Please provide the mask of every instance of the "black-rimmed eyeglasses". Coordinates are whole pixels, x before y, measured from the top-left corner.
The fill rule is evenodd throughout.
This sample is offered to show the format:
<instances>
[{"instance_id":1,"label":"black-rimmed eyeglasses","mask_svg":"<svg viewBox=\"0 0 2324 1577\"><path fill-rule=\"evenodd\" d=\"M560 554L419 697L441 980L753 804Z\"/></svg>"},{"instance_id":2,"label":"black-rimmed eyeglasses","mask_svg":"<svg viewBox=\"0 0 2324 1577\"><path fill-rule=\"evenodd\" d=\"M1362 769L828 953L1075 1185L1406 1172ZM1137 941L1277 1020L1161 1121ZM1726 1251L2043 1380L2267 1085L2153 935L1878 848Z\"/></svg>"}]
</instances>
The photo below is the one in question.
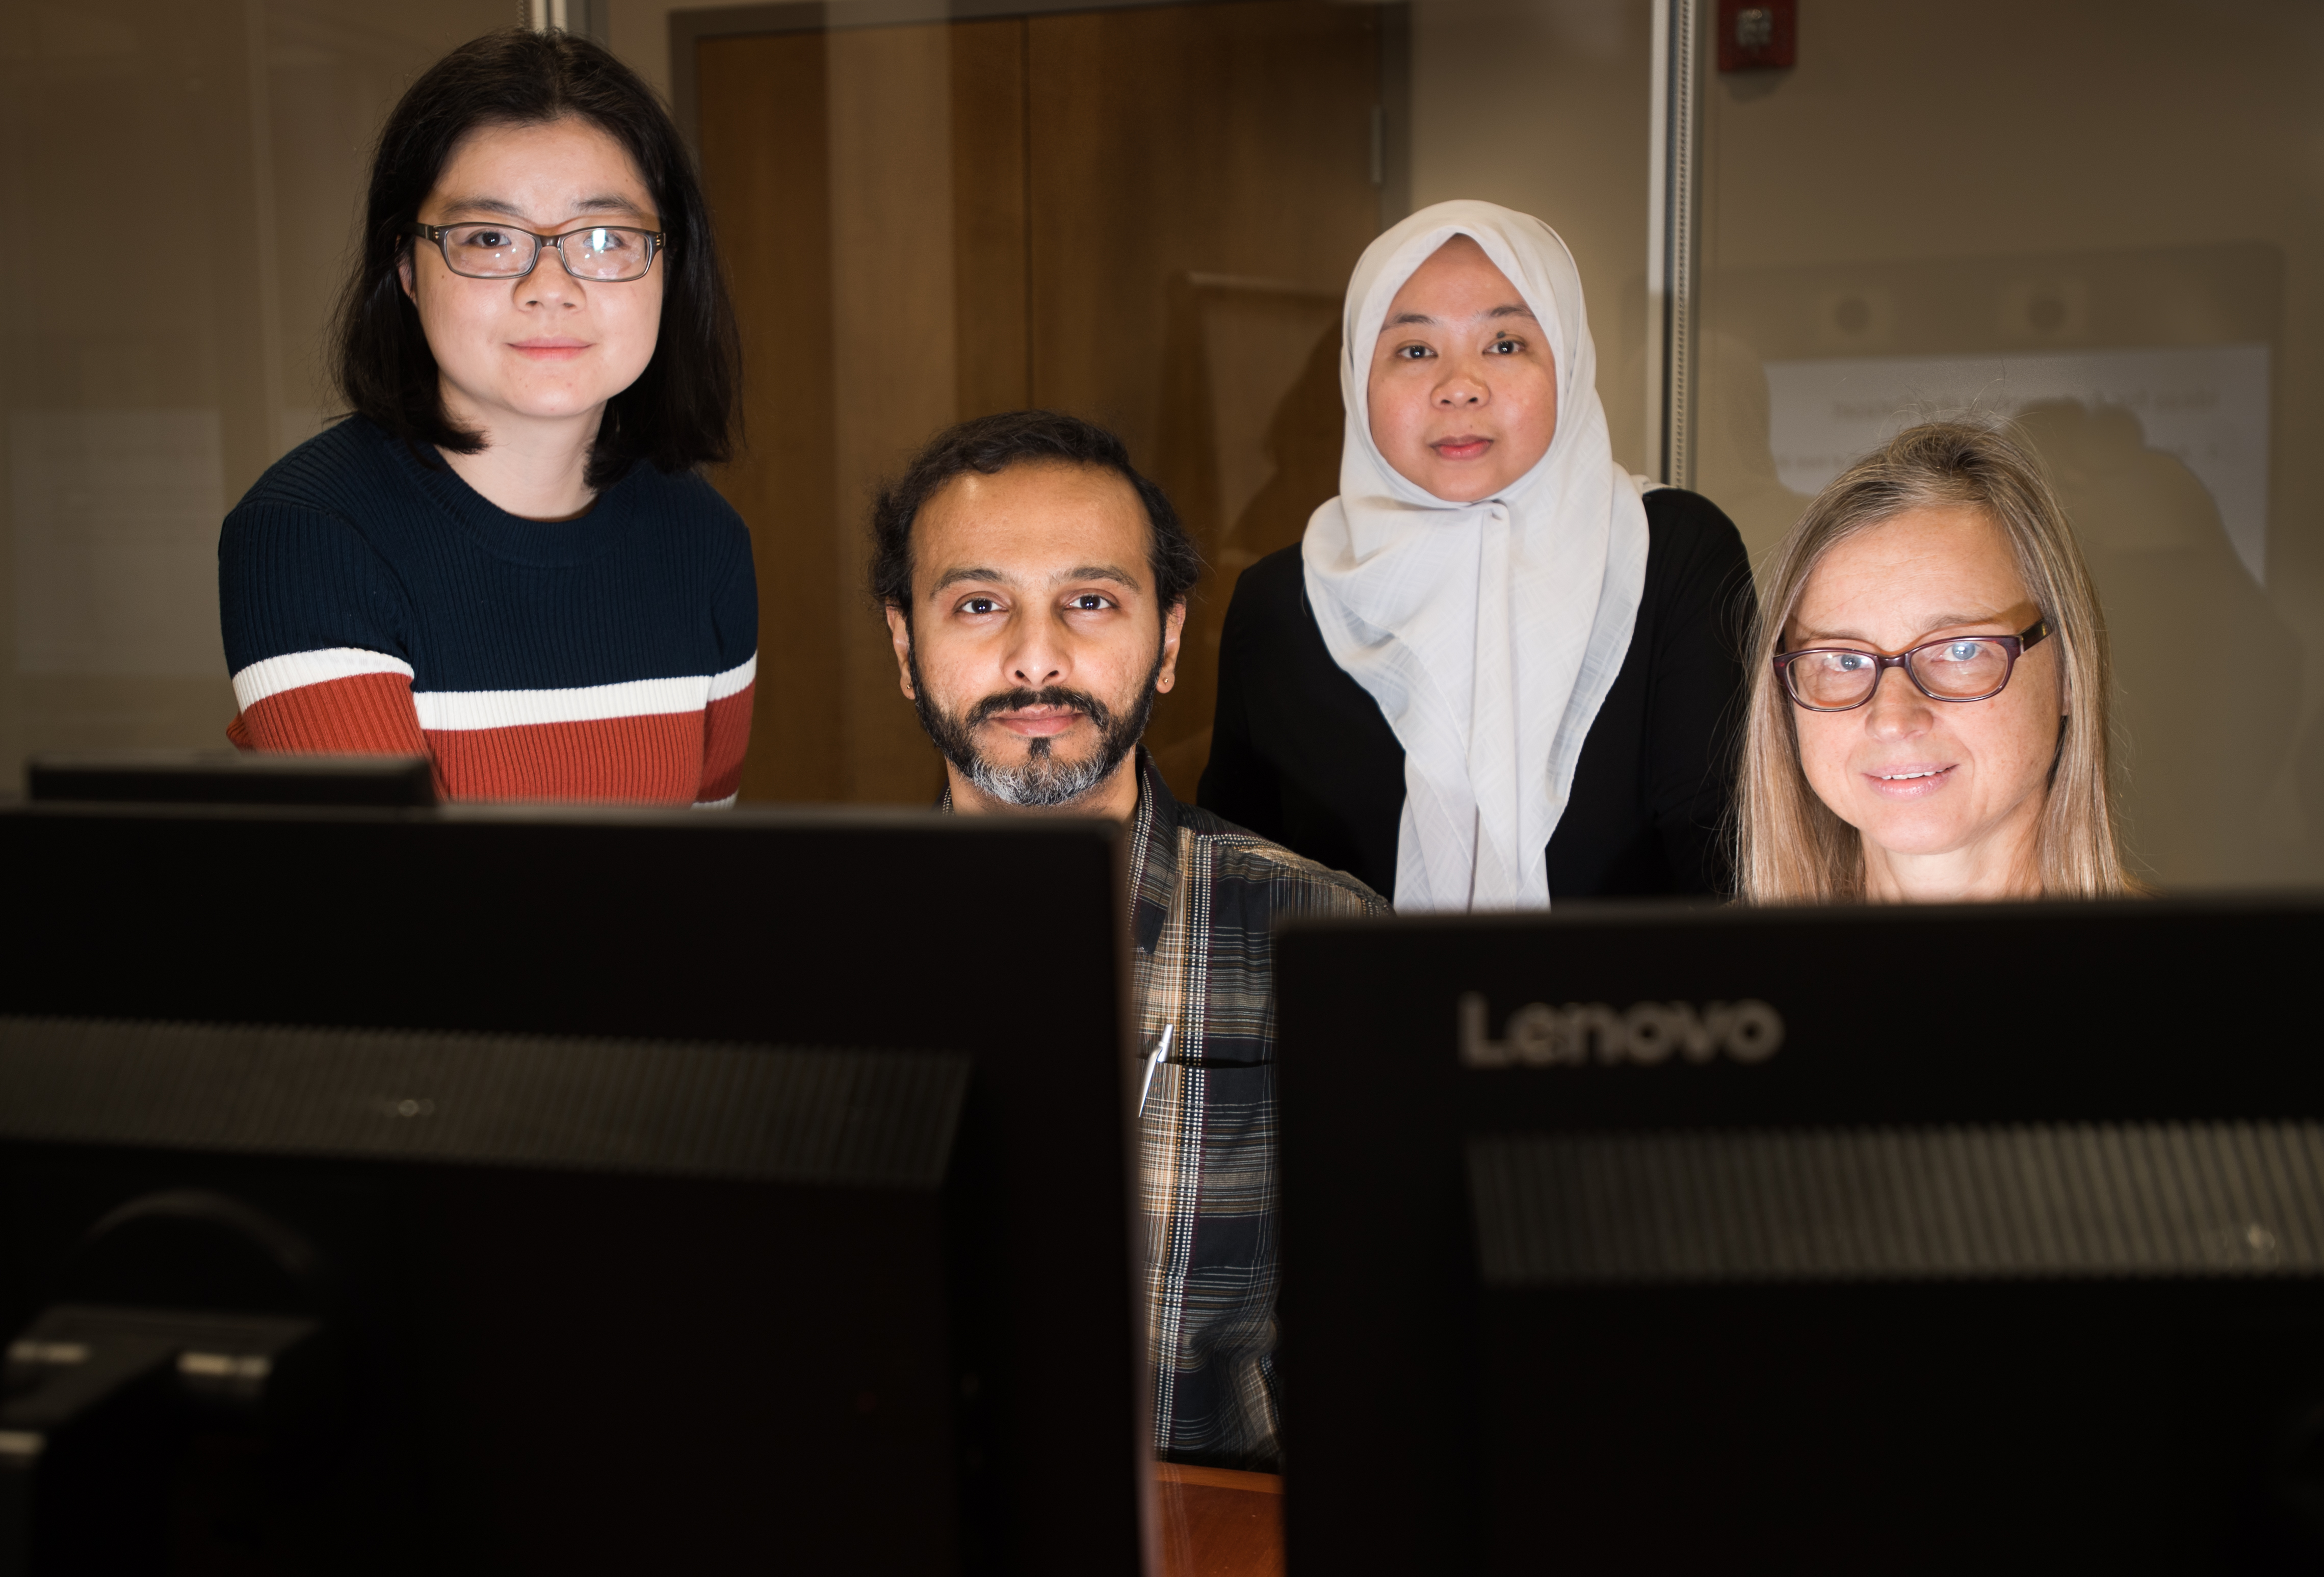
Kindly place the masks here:
<instances>
[{"instance_id":1,"label":"black-rimmed eyeglasses","mask_svg":"<svg viewBox=\"0 0 2324 1577\"><path fill-rule=\"evenodd\" d=\"M588 282L622 282L641 278L649 272L657 251L665 244L666 235L634 227L592 226L550 237L497 223L469 223L441 227L415 222L410 234L436 243L451 272L470 278L519 278L529 274L538 263L543 244L556 251L567 273Z\"/></svg>"},{"instance_id":2,"label":"black-rimmed eyeglasses","mask_svg":"<svg viewBox=\"0 0 2324 1577\"><path fill-rule=\"evenodd\" d=\"M1847 648L1811 648L1775 655L1773 666L1794 704L1821 713L1857 709L1872 699L1886 669L1900 666L1921 694L1934 701L1962 703L1988 699L2005 689L2020 655L2052 633L2046 620L2039 620L2016 636L1957 636L1929 642L1894 655Z\"/></svg>"}]
</instances>

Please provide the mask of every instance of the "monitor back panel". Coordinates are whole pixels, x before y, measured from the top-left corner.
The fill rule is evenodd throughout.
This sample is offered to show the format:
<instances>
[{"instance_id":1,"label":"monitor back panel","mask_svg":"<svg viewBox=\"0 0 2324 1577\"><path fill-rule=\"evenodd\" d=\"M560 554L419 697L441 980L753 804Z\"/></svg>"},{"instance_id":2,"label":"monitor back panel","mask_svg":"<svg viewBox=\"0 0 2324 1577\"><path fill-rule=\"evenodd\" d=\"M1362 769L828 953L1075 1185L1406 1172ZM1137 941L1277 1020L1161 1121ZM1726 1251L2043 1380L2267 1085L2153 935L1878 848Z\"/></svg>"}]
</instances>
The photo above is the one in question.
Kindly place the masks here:
<instances>
[{"instance_id":1,"label":"monitor back panel","mask_svg":"<svg viewBox=\"0 0 2324 1577\"><path fill-rule=\"evenodd\" d=\"M807 1569L919 1574L1009 1568L964 1500L958 1456L976 1440L958 1402L965 1355L951 1327L944 1195L929 1179L792 1181L685 1172L386 1157L0 1140L9 1304L55 1317L82 1308L284 1314L321 1319L327 1344L305 1373L276 1382L261 1425L166 1413L149 1425L170 1464L91 1419L45 1464L32 1509L34 1547L66 1569L572 1574L759 1569L779 1560ZM126 1211L205 1205L258 1213L309 1255L317 1286L252 1306L224 1256L167 1255L167 1239L96 1259L89 1237Z\"/></svg>"},{"instance_id":2,"label":"monitor back panel","mask_svg":"<svg viewBox=\"0 0 2324 1577\"><path fill-rule=\"evenodd\" d=\"M2126 1571L2324 1570L2324 1067L2302 997L2324 935L2324 907L2294 902L1775 912L1578 909L1536 919L1307 927L1285 937L1281 986L1289 1545L1295 1571L2033 1570L2100 1563Z\"/></svg>"},{"instance_id":3,"label":"monitor back panel","mask_svg":"<svg viewBox=\"0 0 2324 1577\"><path fill-rule=\"evenodd\" d=\"M972 1068L948 1200L966 1199L977 1241L954 1265L983 1371L974 1516L1005 1540L1007 1570L1129 1571L1137 1563L1144 1320L1130 1275L1123 1129L1126 959L1116 831L1087 824L996 824L905 814L167 809L33 806L0 814L0 861L11 889L0 926L0 1014L681 1041L965 1055ZM781 1296L825 1316L870 1293L830 1288L807 1265L735 1264L768 1210L804 1237L877 1217L917 1242L937 1226L936 1196L877 1193L834 1199L827 1218L790 1194L702 1178L654 1184L658 1198L702 1192L702 1222L657 1247L648 1227L593 1250L612 1298L577 1312L574 1329L604 1333L610 1319L649 1342L666 1331L695 1360L747 1341L760 1371L836 1382L847 1362L771 1328L762 1342L715 1322ZM609 1427L653 1414L656 1371L616 1361L615 1373L574 1377L603 1396ZM698 1442L622 1434L643 1481L709 1459ZM706 1286L730 1273L751 1292L720 1315L700 1313ZM547 1182L513 1175L490 1194L513 1219ZM905 1288L869 1342L935 1306ZM874 1407L846 1426L879 1434L878 1386L855 1385ZM19 1283L11 1315L28 1318L41 1289ZM254 1176L277 1162L204 1160ZM372 1177L390 1162L357 1157L346 1164ZM447 1210L452 1184L425 1183Z\"/></svg>"}]
</instances>

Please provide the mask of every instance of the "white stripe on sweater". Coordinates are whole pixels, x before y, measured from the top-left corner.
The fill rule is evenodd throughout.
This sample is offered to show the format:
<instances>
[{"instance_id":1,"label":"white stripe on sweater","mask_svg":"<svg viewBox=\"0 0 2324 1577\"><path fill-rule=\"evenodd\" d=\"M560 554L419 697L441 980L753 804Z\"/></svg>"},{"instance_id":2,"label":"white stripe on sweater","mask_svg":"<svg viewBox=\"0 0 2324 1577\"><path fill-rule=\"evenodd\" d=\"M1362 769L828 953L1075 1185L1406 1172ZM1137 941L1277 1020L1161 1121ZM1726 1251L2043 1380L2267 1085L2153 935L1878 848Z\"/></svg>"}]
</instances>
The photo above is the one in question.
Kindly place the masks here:
<instances>
[{"instance_id":1,"label":"white stripe on sweater","mask_svg":"<svg viewBox=\"0 0 2324 1577\"><path fill-rule=\"evenodd\" d=\"M736 668L713 676L689 676L559 689L474 691L414 691L413 699L421 728L428 731L452 732L696 712L748 688L755 680L755 654ZM414 678L412 667L393 657L360 649L333 649L284 655L250 665L233 678L238 705L245 710L268 696L311 685L376 672Z\"/></svg>"},{"instance_id":2,"label":"white stripe on sweater","mask_svg":"<svg viewBox=\"0 0 2324 1577\"><path fill-rule=\"evenodd\" d=\"M700 675L562 689L414 692L420 726L429 732L463 732L516 726L587 722L703 711L708 703L711 679Z\"/></svg>"},{"instance_id":3,"label":"white stripe on sweater","mask_svg":"<svg viewBox=\"0 0 2324 1577\"><path fill-rule=\"evenodd\" d=\"M712 677L710 682L709 699L714 702L739 693L755 682L756 658L755 652L742 664L733 669Z\"/></svg>"},{"instance_id":4,"label":"white stripe on sweater","mask_svg":"<svg viewBox=\"0 0 2324 1577\"><path fill-rule=\"evenodd\" d=\"M246 710L271 696L319 683L376 673L393 673L410 680L415 674L410 664L386 654L363 649L344 648L318 650L286 654L257 661L233 675L232 682L240 709Z\"/></svg>"}]
</instances>

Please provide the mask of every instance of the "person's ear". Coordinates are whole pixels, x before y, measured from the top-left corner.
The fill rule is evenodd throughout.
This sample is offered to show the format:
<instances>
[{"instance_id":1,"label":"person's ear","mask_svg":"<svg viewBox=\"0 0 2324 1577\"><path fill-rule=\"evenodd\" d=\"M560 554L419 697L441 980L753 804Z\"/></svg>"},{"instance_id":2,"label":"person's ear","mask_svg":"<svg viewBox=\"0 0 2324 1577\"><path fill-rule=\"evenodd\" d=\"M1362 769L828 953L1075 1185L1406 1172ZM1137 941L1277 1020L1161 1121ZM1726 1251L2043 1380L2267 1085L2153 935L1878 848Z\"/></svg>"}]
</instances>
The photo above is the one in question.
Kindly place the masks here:
<instances>
[{"instance_id":1,"label":"person's ear","mask_svg":"<svg viewBox=\"0 0 2324 1577\"><path fill-rule=\"evenodd\" d=\"M1187 611L1186 602L1182 598L1171 605L1165 617L1161 658L1155 684L1157 693L1167 693L1174 687L1176 665L1180 651L1183 629Z\"/></svg>"},{"instance_id":2,"label":"person's ear","mask_svg":"<svg viewBox=\"0 0 2324 1577\"><path fill-rule=\"evenodd\" d=\"M397 273L403 293L416 303L415 282L415 250L408 244L401 248L397 266Z\"/></svg>"},{"instance_id":3,"label":"person's ear","mask_svg":"<svg viewBox=\"0 0 2324 1577\"><path fill-rule=\"evenodd\" d=\"M890 603L884 610L899 666L899 687L905 698L918 700L911 677L912 641L910 623L904 610Z\"/></svg>"}]
</instances>

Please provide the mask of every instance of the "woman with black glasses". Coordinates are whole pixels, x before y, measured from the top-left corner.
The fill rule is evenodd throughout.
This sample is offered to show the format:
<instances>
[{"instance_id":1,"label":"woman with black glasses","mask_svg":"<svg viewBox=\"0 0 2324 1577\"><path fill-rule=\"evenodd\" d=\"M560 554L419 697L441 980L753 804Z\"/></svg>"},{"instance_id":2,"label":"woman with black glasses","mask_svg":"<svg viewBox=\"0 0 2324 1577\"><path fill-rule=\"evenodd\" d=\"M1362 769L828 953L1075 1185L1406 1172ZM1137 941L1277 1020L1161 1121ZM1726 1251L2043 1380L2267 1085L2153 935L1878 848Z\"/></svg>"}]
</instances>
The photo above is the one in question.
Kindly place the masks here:
<instances>
[{"instance_id":1,"label":"woman with black glasses","mask_svg":"<svg viewBox=\"0 0 2324 1577\"><path fill-rule=\"evenodd\" d=\"M337 380L353 413L272 466L226 519L220 546L222 632L240 711L229 735L255 750L428 755L445 797L719 804L734 797L751 721L758 602L746 528L693 468L726 456L738 375L735 336L702 197L676 129L645 85L599 46L558 32L506 32L463 46L418 79L388 118L374 156L358 257L337 323Z\"/></svg>"},{"instance_id":2,"label":"woman with black glasses","mask_svg":"<svg viewBox=\"0 0 2324 1577\"><path fill-rule=\"evenodd\" d=\"M1927 901L2122 894L2139 890L2124 868L2107 771L2108 657L2098 596L2065 517L2031 456L1997 429L1945 421L1912 428L1829 484L1775 551L1755 648L1742 778L1738 868L1743 897L1757 901Z\"/></svg>"}]
</instances>

